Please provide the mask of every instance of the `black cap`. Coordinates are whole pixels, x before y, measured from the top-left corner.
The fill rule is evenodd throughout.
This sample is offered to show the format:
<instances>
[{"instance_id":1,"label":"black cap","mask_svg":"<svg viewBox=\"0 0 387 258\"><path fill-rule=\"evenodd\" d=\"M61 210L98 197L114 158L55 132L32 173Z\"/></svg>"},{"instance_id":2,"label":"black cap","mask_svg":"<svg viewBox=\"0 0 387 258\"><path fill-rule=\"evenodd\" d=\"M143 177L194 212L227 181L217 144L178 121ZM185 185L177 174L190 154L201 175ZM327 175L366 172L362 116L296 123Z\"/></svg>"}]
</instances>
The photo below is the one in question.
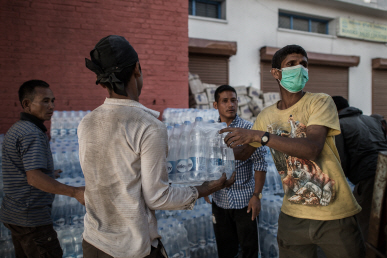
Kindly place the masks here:
<instances>
[{"instance_id":1,"label":"black cap","mask_svg":"<svg viewBox=\"0 0 387 258\"><path fill-rule=\"evenodd\" d=\"M90 53L91 60L85 58L87 68L96 73L97 77L96 84L103 83L108 83L112 86L115 93L127 96L125 89L124 83L115 76L114 72L121 72L124 68L135 64L139 61L137 53L127 40L123 36L111 35L106 37L105 37L98 42L95 47Z\"/></svg>"}]
</instances>

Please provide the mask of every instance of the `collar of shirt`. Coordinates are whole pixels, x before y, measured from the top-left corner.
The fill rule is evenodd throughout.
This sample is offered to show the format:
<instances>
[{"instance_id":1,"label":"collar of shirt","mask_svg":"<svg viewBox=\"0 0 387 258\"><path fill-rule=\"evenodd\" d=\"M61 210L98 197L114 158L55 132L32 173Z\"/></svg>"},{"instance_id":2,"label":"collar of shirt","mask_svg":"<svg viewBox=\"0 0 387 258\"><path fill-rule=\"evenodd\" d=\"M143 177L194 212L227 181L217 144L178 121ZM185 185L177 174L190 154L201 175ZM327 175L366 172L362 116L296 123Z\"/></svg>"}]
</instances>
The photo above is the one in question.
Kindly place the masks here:
<instances>
[{"instance_id":1,"label":"collar of shirt","mask_svg":"<svg viewBox=\"0 0 387 258\"><path fill-rule=\"evenodd\" d=\"M228 127L235 127L237 123L242 119L236 114L236 116L233 121L232 121ZM219 116L218 121L219 123L222 122Z\"/></svg>"},{"instance_id":2,"label":"collar of shirt","mask_svg":"<svg viewBox=\"0 0 387 258\"><path fill-rule=\"evenodd\" d=\"M150 114L156 118L158 118L160 114L160 112L150 109L144 106L138 102L133 100L127 99L108 98L107 97L104 103L105 104L114 105L118 105L135 107L139 108Z\"/></svg>"},{"instance_id":3,"label":"collar of shirt","mask_svg":"<svg viewBox=\"0 0 387 258\"><path fill-rule=\"evenodd\" d=\"M42 121L35 116L34 115L23 112L21 112L20 115L20 120L28 121L31 122L41 129L44 133L47 132L47 128L45 126Z\"/></svg>"}]
</instances>

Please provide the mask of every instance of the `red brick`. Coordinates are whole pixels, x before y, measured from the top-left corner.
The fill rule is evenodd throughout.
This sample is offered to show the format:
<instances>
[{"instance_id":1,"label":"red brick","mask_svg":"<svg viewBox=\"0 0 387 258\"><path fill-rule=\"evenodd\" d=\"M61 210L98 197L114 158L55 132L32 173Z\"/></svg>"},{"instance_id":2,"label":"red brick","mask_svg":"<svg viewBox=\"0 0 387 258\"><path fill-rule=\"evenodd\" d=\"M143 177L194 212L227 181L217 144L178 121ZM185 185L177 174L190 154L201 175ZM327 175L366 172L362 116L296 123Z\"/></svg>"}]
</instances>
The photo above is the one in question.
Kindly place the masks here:
<instances>
[{"instance_id":1,"label":"red brick","mask_svg":"<svg viewBox=\"0 0 387 258\"><path fill-rule=\"evenodd\" d=\"M102 37L111 34L117 34L125 36L139 53L144 75L144 88L139 101L153 109L161 111L168 107L188 108L188 85L187 81L188 65L188 6L187 0L155 0L133 1L111 0L41 0L27 1L6 1L0 7L0 21L2 25L0 31L5 36L0 39L0 75L3 79L0 83L0 133L6 132L13 123L17 121L21 109L17 99L17 88L25 81L33 78L46 80L50 85L57 99L56 110L91 110L102 104L107 94L106 90L95 84L95 75L84 66L84 58L89 56L89 52Z\"/></svg>"}]
</instances>

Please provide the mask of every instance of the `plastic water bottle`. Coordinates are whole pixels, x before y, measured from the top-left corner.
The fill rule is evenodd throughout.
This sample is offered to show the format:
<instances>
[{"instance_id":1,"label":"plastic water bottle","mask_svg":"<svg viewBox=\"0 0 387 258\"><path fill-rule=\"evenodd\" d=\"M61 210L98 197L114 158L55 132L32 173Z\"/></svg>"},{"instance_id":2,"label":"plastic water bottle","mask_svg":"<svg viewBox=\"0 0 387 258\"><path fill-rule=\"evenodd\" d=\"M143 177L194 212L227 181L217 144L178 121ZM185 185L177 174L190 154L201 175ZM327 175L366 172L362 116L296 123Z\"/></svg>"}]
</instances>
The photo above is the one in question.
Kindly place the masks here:
<instances>
[{"instance_id":1,"label":"plastic water bottle","mask_svg":"<svg viewBox=\"0 0 387 258\"><path fill-rule=\"evenodd\" d=\"M74 248L75 258L83 258L82 242L83 238L82 236L83 232L83 228L79 227L75 227L70 230L72 234L74 242Z\"/></svg>"},{"instance_id":2,"label":"plastic water bottle","mask_svg":"<svg viewBox=\"0 0 387 258\"><path fill-rule=\"evenodd\" d=\"M270 200L268 203L268 208L267 206L269 218L268 221L270 226L276 228L278 227L278 223L279 213L277 208L277 204L274 200Z\"/></svg>"},{"instance_id":3,"label":"plastic water bottle","mask_svg":"<svg viewBox=\"0 0 387 258\"><path fill-rule=\"evenodd\" d=\"M209 139L207 151L208 155L208 166L209 180L216 180L220 178L222 174L223 171L222 160L221 135L216 131L212 134Z\"/></svg>"},{"instance_id":4,"label":"plastic water bottle","mask_svg":"<svg viewBox=\"0 0 387 258\"><path fill-rule=\"evenodd\" d=\"M62 161L60 156L62 155L54 149L52 152L53 160L54 164L54 168L55 170L57 169L61 169L62 167Z\"/></svg>"},{"instance_id":5,"label":"plastic water bottle","mask_svg":"<svg viewBox=\"0 0 387 258\"><path fill-rule=\"evenodd\" d=\"M277 241L277 237L276 235L277 229L272 227L269 227L268 233L264 241L263 253L265 258L278 258L279 256L279 250Z\"/></svg>"},{"instance_id":6,"label":"plastic water bottle","mask_svg":"<svg viewBox=\"0 0 387 258\"><path fill-rule=\"evenodd\" d=\"M178 147L178 141L180 134L180 126L179 124L175 124L175 126L170 137L168 147L169 147L167 159L167 171L169 176L169 180L172 182L176 182L178 181L177 176L176 163L177 159Z\"/></svg>"},{"instance_id":7,"label":"plastic water bottle","mask_svg":"<svg viewBox=\"0 0 387 258\"><path fill-rule=\"evenodd\" d=\"M171 126L167 126L167 131L168 139L169 139L172 133L173 127Z\"/></svg>"},{"instance_id":8,"label":"plastic water bottle","mask_svg":"<svg viewBox=\"0 0 387 258\"><path fill-rule=\"evenodd\" d=\"M11 234L9 230L7 230L9 229L5 227L3 223L1 223L0 226L0 241L4 241L10 239L11 239Z\"/></svg>"},{"instance_id":9,"label":"plastic water bottle","mask_svg":"<svg viewBox=\"0 0 387 258\"><path fill-rule=\"evenodd\" d=\"M68 119L66 114L64 110L62 114L62 119L60 120L59 127L59 131L60 129L59 134L60 138L62 138L62 139L67 137L68 131Z\"/></svg>"},{"instance_id":10,"label":"plastic water bottle","mask_svg":"<svg viewBox=\"0 0 387 258\"><path fill-rule=\"evenodd\" d=\"M79 211L78 204L79 202L74 198L70 198L68 202L67 210L68 208L67 215L67 225L73 226L71 225L77 225L79 221Z\"/></svg>"},{"instance_id":11,"label":"plastic water bottle","mask_svg":"<svg viewBox=\"0 0 387 258\"><path fill-rule=\"evenodd\" d=\"M76 256L74 239L70 229L64 229L61 236L61 240L60 243L63 250L63 258L73 258Z\"/></svg>"},{"instance_id":12,"label":"plastic water bottle","mask_svg":"<svg viewBox=\"0 0 387 258\"><path fill-rule=\"evenodd\" d=\"M59 118L60 120L58 111L54 111L53 115L51 119L51 127L50 132L51 138L55 139L56 138L60 135L60 130L59 126L60 126Z\"/></svg>"},{"instance_id":13,"label":"plastic water bottle","mask_svg":"<svg viewBox=\"0 0 387 258\"><path fill-rule=\"evenodd\" d=\"M189 140L191 129L191 124L189 121L185 121L183 129L180 135L179 141L178 142L179 148L177 160L177 165L176 165L178 176L180 180L180 182L185 183L183 182L188 182L189 178L189 174L187 172L188 168L188 164Z\"/></svg>"},{"instance_id":14,"label":"plastic water bottle","mask_svg":"<svg viewBox=\"0 0 387 258\"><path fill-rule=\"evenodd\" d=\"M179 221L177 228L180 236L179 240L180 244L180 249L181 257L184 258L189 258L190 256L190 246L188 240L188 234L186 230L182 221L180 223Z\"/></svg>"},{"instance_id":15,"label":"plastic water bottle","mask_svg":"<svg viewBox=\"0 0 387 258\"><path fill-rule=\"evenodd\" d=\"M190 136L190 146L189 153L188 168L190 168L190 181L197 182L202 182L207 179L206 170L207 166L206 153L206 139L204 134L202 130L203 124L203 120L200 116L195 119L195 123L191 131Z\"/></svg>"},{"instance_id":16,"label":"plastic water bottle","mask_svg":"<svg viewBox=\"0 0 387 258\"><path fill-rule=\"evenodd\" d=\"M187 231L189 232L188 236L188 240L190 245L191 251L196 248L198 247L197 229L196 220L196 216L194 215L192 215L189 219L187 223L188 223Z\"/></svg>"},{"instance_id":17,"label":"plastic water bottle","mask_svg":"<svg viewBox=\"0 0 387 258\"><path fill-rule=\"evenodd\" d=\"M56 194L55 199L52 205L52 213L53 223L55 230L59 230L63 229L66 224L66 220L67 204L65 198L65 196L61 195L57 195Z\"/></svg>"},{"instance_id":18,"label":"plastic water bottle","mask_svg":"<svg viewBox=\"0 0 387 258\"><path fill-rule=\"evenodd\" d=\"M207 225L204 212L198 217L197 229L198 227L197 235L198 237L198 241L199 245L204 245L204 247L207 243Z\"/></svg>"},{"instance_id":19,"label":"plastic water bottle","mask_svg":"<svg viewBox=\"0 0 387 258\"><path fill-rule=\"evenodd\" d=\"M168 243L169 247L169 257L174 258L180 258L181 256L180 252L180 248L178 240L180 237L180 236L171 223L168 227L169 228L168 232L169 231L168 237L169 239Z\"/></svg>"},{"instance_id":20,"label":"plastic water bottle","mask_svg":"<svg viewBox=\"0 0 387 258\"><path fill-rule=\"evenodd\" d=\"M207 247L204 243L200 243L199 246L196 251L196 257L208 257L208 251Z\"/></svg>"},{"instance_id":21,"label":"plastic water bottle","mask_svg":"<svg viewBox=\"0 0 387 258\"><path fill-rule=\"evenodd\" d=\"M221 142L222 146L222 164L224 167L224 171L226 174L227 178L230 178L232 174L235 170L235 158L234 154L233 149L228 147L224 141L226 134L223 134Z\"/></svg>"}]
</instances>

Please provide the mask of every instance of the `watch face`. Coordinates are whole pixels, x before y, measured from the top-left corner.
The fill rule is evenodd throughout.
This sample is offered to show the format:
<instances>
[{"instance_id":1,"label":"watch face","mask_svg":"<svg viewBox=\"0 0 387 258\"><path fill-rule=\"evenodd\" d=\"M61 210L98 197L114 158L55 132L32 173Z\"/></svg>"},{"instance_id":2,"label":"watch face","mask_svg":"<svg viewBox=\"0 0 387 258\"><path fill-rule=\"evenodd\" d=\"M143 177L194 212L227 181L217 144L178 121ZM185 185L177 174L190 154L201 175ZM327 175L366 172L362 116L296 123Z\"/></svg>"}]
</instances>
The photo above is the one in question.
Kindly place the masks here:
<instances>
[{"instance_id":1,"label":"watch face","mask_svg":"<svg viewBox=\"0 0 387 258\"><path fill-rule=\"evenodd\" d=\"M262 141L266 143L268 141L268 137L267 136L263 136L262 139Z\"/></svg>"}]
</instances>

